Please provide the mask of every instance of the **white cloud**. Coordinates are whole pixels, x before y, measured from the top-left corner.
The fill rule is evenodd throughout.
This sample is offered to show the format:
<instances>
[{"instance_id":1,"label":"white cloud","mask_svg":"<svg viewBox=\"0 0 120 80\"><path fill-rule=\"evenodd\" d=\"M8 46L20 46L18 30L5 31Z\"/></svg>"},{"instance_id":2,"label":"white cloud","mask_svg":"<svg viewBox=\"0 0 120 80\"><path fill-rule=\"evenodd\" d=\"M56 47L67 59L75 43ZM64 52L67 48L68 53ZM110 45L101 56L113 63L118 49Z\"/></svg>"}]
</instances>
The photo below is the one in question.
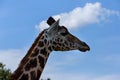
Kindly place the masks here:
<instances>
[{"instance_id":1,"label":"white cloud","mask_svg":"<svg viewBox=\"0 0 120 80\"><path fill-rule=\"evenodd\" d=\"M59 60L57 63L51 62L51 64L47 64L44 71L43 72L41 78L45 79L46 78L51 78L53 80L116 80L120 79L120 74L114 74L116 73L111 74L107 73L109 74L100 74L89 72L87 73L86 71L85 73L73 71L74 72L68 71L65 69L64 68L65 67L64 64L65 66L64 62L69 62L67 61L65 59L61 61L60 64L59 66L56 66L58 62L59 65ZM74 60L70 66L69 64L71 63L68 63L67 67L68 65L68 67L74 65ZM63 69L60 68L61 65L63 68ZM62 61L63 63L62 65L61 63Z\"/></svg>"},{"instance_id":2,"label":"white cloud","mask_svg":"<svg viewBox=\"0 0 120 80\"><path fill-rule=\"evenodd\" d=\"M0 62L1 62L6 65L6 68L8 68L12 70L13 72L15 70L20 62L20 61L25 54L23 54L24 52L24 50L12 49L8 49L10 50L0 50Z\"/></svg>"},{"instance_id":3,"label":"white cloud","mask_svg":"<svg viewBox=\"0 0 120 80\"><path fill-rule=\"evenodd\" d=\"M61 79L68 80L116 80L120 79L120 74L109 74L103 75L105 74L100 75L91 73L90 75L90 73L86 74L88 73L75 72L71 72L71 73L68 71L64 71L64 66L66 66L67 64L68 67L71 66L78 64L77 60L78 61L79 60L80 61L84 61L82 60L86 58L83 58L84 56L77 54L79 55L75 54L72 54L73 52L72 50L71 55L70 56L70 51L68 56L68 54L64 54L64 52L61 56L61 54L57 54L53 53L53 55L51 54L53 56L50 56L49 60L46 66L44 72L43 70L42 78L48 78L48 77L52 79L53 80L63 80ZM25 54L24 55L25 51L26 50L20 49L22 50L18 49L12 49L8 50L0 50L0 62L2 62L6 64L6 67L12 69L13 72L17 67L20 62L20 61L23 57ZM59 68L63 67L63 72L62 69ZM57 60L56 60L57 58L56 57L60 58ZM52 62L53 60L55 62ZM52 61L50 61L51 59ZM75 56L76 55L78 56ZM70 64L71 63L73 64Z\"/></svg>"},{"instance_id":4,"label":"white cloud","mask_svg":"<svg viewBox=\"0 0 120 80\"><path fill-rule=\"evenodd\" d=\"M87 74L73 73L59 73L55 72L57 73L49 73L42 77L44 80L44 78L48 78L48 77L52 79L53 80L116 80L120 79L120 74L116 74L112 75L113 74L103 75L99 75L99 76L95 74Z\"/></svg>"},{"instance_id":5,"label":"white cloud","mask_svg":"<svg viewBox=\"0 0 120 80\"><path fill-rule=\"evenodd\" d=\"M48 77L48 75L50 79L51 78L53 80L92 80L92 77L86 74L86 75L81 74L67 73L54 73L50 74L47 74L47 76L42 77L43 79Z\"/></svg>"},{"instance_id":6,"label":"white cloud","mask_svg":"<svg viewBox=\"0 0 120 80\"><path fill-rule=\"evenodd\" d=\"M72 53L76 53L72 51L72 52L70 55L71 50L69 53L68 51L69 55L66 53L63 53L61 56L58 52L57 54L53 53L51 55L48 61L42 74L42 77L40 78L51 78L53 80L64 80L62 79L67 80L116 80L120 79L120 74L116 73L118 74L115 73L109 74L109 72L105 74L104 75L104 70L102 74L99 74L99 71L98 73L94 73L94 69L93 72L88 72L90 71L86 72L87 71L83 72L84 71L79 72L79 68L80 69L81 69L83 68L77 65L83 62L85 62L85 55L81 54L82 55L78 54L79 55L75 54L72 54ZM76 69L76 68L73 67L78 66L78 68ZM71 68L71 69L69 72L68 70ZM78 69L78 71L75 71L77 70Z\"/></svg>"},{"instance_id":7,"label":"white cloud","mask_svg":"<svg viewBox=\"0 0 120 80\"><path fill-rule=\"evenodd\" d=\"M120 79L120 74L118 75L106 75L94 78L93 80L116 80Z\"/></svg>"},{"instance_id":8,"label":"white cloud","mask_svg":"<svg viewBox=\"0 0 120 80\"><path fill-rule=\"evenodd\" d=\"M85 3L87 4L83 7L77 7L71 11L70 12L66 12L55 15L52 16L56 19L60 18L61 22L60 20L60 24L61 24L68 27L69 29L73 28L82 27L89 24L98 23L102 21L103 21L107 20L109 16L114 15L118 15L116 16L120 15L120 12L118 11L111 10L106 8L102 7L101 3L98 2L94 3ZM46 21L41 21L39 25L36 25L36 28L42 30L48 27L49 27L46 23Z\"/></svg>"}]
</instances>

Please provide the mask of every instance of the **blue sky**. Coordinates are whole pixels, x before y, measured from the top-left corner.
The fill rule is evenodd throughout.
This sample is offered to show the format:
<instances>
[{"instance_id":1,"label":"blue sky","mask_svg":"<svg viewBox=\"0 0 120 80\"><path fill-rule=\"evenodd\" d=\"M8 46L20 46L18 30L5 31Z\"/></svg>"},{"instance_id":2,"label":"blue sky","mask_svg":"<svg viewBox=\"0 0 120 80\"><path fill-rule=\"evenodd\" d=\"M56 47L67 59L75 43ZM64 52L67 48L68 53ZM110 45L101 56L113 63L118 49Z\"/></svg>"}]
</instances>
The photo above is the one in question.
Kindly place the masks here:
<instances>
[{"instance_id":1,"label":"blue sky","mask_svg":"<svg viewBox=\"0 0 120 80\"><path fill-rule=\"evenodd\" d=\"M52 52L47 63L41 78L45 78L49 77L53 80L60 80L64 78L64 80L81 80L79 79L86 80L118 80L120 77L120 43L120 4L119 6L120 1L118 0L72 0L74 1L66 0L59 0L61 1L53 0L50 1L46 0L37 0L33 1L27 0L22 0L18 1L14 0L1 0L0 3L0 62L6 63L6 67L12 69L12 71L16 69L19 63L23 56L24 56L36 37L41 30L47 27L44 21L50 16L55 16L53 17L57 19L60 18L61 20L61 25L65 25L69 30L70 32L76 36L90 45L91 49L91 51L83 53L76 50L77 51L59 52ZM72 23L73 18L75 21L75 23Z\"/></svg>"}]
</instances>

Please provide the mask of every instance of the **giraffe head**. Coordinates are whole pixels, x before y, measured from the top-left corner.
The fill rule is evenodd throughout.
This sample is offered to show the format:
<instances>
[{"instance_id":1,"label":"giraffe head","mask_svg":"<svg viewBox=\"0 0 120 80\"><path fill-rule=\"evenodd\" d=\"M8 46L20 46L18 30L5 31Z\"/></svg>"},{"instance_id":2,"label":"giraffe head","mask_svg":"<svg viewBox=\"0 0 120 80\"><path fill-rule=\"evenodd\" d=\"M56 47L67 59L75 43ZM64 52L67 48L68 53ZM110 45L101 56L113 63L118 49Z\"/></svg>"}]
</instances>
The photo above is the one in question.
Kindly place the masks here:
<instances>
[{"instance_id":1,"label":"giraffe head","mask_svg":"<svg viewBox=\"0 0 120 80\"><path fill-rule=\"evenodd\" d=\"M71 34L67 29L65 26L59 26L59 20L60 22L59 18L56 22L51 16L47 21L47 22L50 27L47 29L45 29L45 33L47 37L48 35L47 40L49 41L49 45L51 45L53 50L56 51L64 51L75 50L79 50L83 52L91 50L90 49L90 48L87 44Z\"/></svg>"},{"instance_id":2,"label":"giraffe head","mask_svg":"<svg viewBox=\"0 0 120 80\"><path fill-rule=\"evenodd\" d=\"M71 34L67 29L67 28L63 26L59 26L59 20L55 21L51 16L47 21L48 25L50 25L50 27L41 32L31 47L26 55L22 60L18 68L11 76L10 80L39 80L39 76L40 77L43 70L46 62L48 58L50 52L54 50L55 51L62 51L75 50L79 50L85 52L85 51L89 51L90 49L88 45L84 42L79 39Z\"/></svg>"}]
</instances>

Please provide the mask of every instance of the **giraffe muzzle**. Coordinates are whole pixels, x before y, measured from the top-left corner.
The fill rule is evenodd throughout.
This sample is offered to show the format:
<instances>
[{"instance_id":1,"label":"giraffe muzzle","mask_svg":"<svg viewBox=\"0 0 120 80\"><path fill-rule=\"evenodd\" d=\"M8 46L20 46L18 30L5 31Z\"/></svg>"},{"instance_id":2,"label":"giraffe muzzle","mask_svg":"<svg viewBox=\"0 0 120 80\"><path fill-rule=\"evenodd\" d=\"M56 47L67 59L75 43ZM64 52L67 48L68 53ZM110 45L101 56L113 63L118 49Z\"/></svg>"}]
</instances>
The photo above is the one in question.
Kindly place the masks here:
<instances>
[{"instance_id":1,"label":"giraffe muzzle","mask_svg":"<svg viewBox=\"0 0 120 80\"><path fill-rule=\"evenodd\" d=\"M85 42L81 42L80 45L79 50L83 52L90 51L90 48Z\"/></svg>"}]
</instances>

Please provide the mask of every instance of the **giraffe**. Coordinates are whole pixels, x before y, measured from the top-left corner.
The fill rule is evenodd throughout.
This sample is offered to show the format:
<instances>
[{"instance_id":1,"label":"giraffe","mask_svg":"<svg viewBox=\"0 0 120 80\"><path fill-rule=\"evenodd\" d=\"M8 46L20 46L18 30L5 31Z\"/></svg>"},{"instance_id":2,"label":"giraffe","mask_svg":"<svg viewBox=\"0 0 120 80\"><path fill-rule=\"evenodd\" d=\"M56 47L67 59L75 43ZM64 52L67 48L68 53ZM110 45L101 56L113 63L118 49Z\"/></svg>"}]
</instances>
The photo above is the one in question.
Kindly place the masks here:
<instances>
[{"instance_id":1,"label":"giraffe","mask_svg":"<svg viewBox=\"0 0 120 80\"><path fill-rule=\"evenodd\" d=\"M59 20L60 20L59 18L56 22L52 17L49 17L47 21L47 23L50 27L46 29L43 30L38 36L35 40L31 47L28 51L24 58L21 61L18 67L13 73L10 78L10 80L39 80L40 77L42 73L46 63L49 56L52 51L64 51L75 50L79 50L83 52L91 50L90 49L90 48L87 44L71 34L67 29L65 26L60 26L59 24Z\"/></svg>"}]
</instances>

